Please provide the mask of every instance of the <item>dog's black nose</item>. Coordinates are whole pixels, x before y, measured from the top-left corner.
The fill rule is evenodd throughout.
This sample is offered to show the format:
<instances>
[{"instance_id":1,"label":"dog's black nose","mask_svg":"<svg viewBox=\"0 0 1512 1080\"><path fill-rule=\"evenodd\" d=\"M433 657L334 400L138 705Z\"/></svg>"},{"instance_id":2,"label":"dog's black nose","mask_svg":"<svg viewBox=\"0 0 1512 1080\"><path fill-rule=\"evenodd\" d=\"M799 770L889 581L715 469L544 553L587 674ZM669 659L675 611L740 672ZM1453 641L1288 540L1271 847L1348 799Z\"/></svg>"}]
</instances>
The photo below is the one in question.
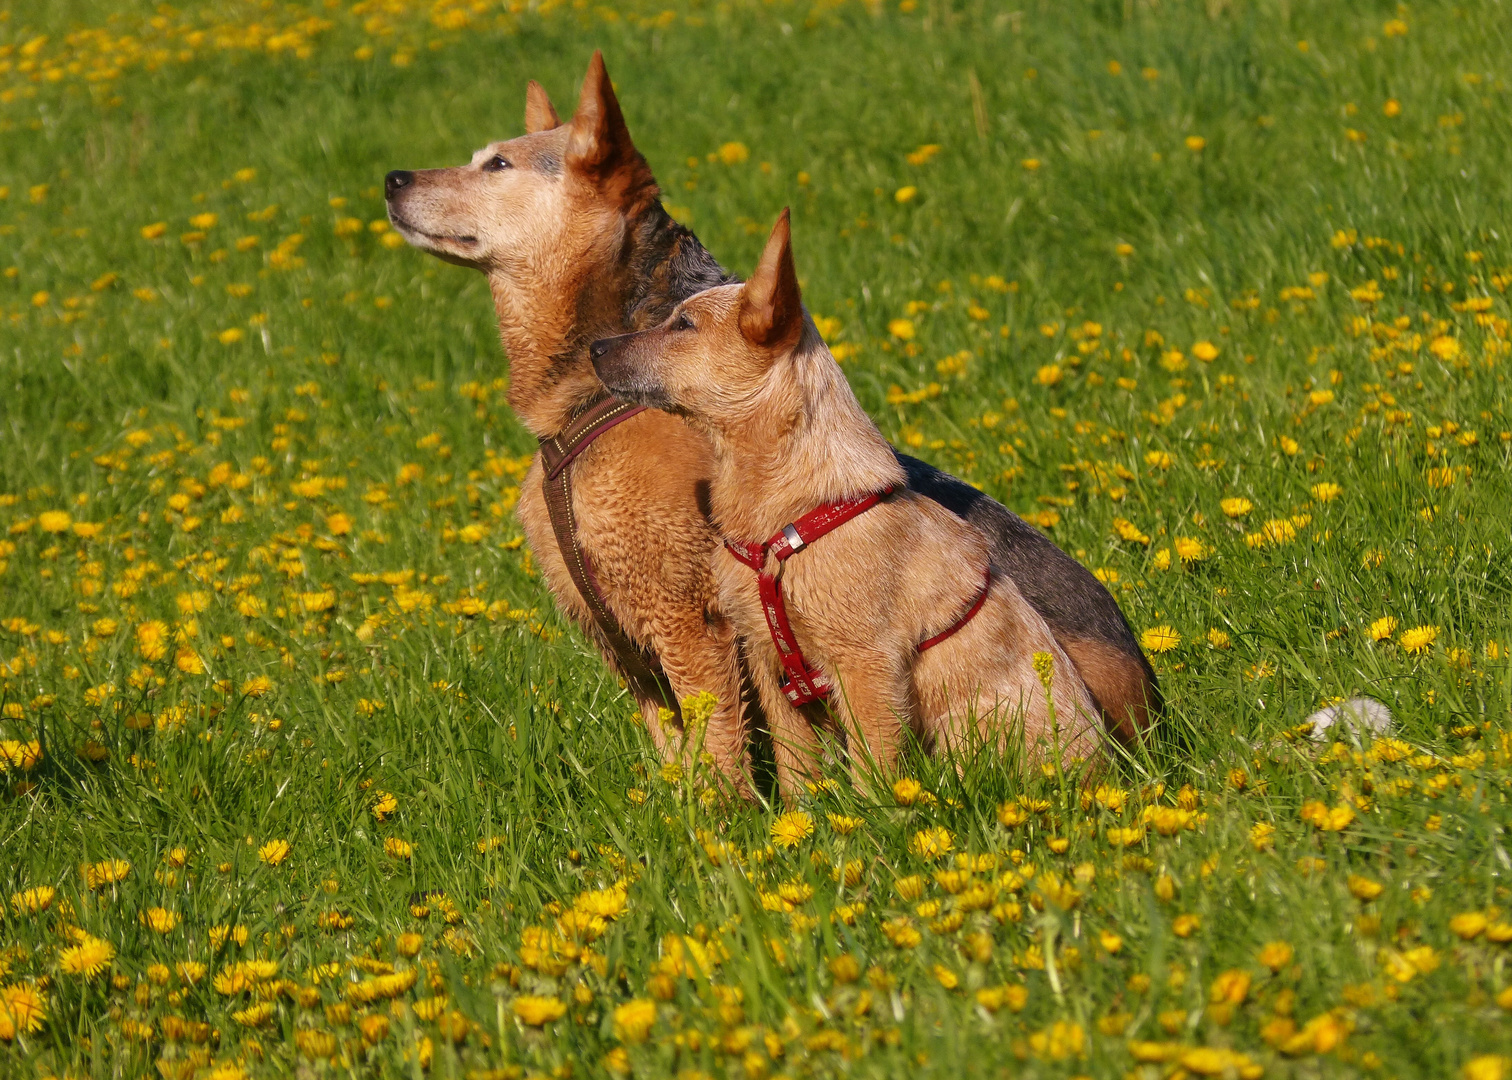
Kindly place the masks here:
<instances>
[{"instance_id":1,"label":"dog's black nose","mask_svg":"<svg viewBox=\"0 0 1512 1080\"><path fill-rule=\"evenodd\" d=\"M413 172L405 170L396 170L388 173L385 179L386 197L391 198L401 189L412 183L414 179Z\"/></svg>"},{"instance_id":2,"label":"dog's black nose","mask_svg":"<svg viewBox=\"0 0 1512 1080\"><path fill-rule=\"evenodd\" d=\"M602 339L592 343L589 350L591 358L596 360L604 355L610 350L613 345L613 339Z\"/></svg>"}]
</instances>

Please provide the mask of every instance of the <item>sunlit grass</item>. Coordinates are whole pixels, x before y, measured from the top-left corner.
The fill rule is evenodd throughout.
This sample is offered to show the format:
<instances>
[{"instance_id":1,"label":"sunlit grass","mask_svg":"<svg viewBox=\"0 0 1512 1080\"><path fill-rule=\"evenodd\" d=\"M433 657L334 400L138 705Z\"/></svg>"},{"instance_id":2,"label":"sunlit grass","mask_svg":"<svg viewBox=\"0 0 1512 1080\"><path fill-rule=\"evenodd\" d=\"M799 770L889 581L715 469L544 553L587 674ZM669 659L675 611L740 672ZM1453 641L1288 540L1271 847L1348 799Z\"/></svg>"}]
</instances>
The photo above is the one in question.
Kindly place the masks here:
<instances>
[{"instance_id":1,"label":"sunlit grass","mask_svg":"<svg viewBox=\"0 0 1512 1080\"><path fill-rule=\"evenodd\" d=\"M1508 395L1511 167L1504 12L1492 4L1367 9L1345 5L848 5L510 6L493 2L169 9L26 3L0 15L0 818L0 1074L284 1077L296 1069L398 1075L876 1075L1505 1077L1509 938ZM655 757L620 687L554 609L511 514L533 443L508 412L506 367L482 279L407 249L383 223L383 172L459 162L485 141L518 133L526 78L541 79L564 112L597 45L671 207L734 273L748 270L776 212L790 204L804 294L864 403L895 442L970 480L1032 520L1108 583L1160 672L1170 714L1158 740L1084 790L977 753L962 768L921 757L879 806L836 772L798 808L727 807ZM1298 726L1320 706L1360 693L1390 704L1392 738L1315 742Z\"/></svg>"}]
</instances>

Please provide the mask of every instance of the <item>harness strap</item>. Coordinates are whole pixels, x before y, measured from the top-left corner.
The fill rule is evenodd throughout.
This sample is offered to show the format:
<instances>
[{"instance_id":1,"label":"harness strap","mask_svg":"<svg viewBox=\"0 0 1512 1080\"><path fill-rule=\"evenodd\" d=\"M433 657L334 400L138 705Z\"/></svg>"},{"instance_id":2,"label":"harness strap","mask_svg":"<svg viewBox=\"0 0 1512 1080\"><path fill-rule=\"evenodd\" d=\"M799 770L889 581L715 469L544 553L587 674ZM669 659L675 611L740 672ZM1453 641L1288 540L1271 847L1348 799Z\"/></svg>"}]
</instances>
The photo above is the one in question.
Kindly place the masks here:
<instances>
[{"instance_id":1,"label":"harness strap","mask_svg":"<svg viewBox=\"0 0 1512 1080\"><path fill-rule=\"evenodd\" d=\"M980 610L989 595L991 584L991 566L984 573L983 582L972 603L962 616L941 632L922 641L916 647L916 651L921 653L945 641L964 627Z\"/></svg>"},{"instance_id":2,"label":"harness strap","mask_svg":"<svg viewBox=\"0 0 1512 1080\"><path fill-rule=\"evenodd\" d=\"M557 436L539 440L544 470L543 491L556 542L570 575L624 676L660 688L665 699L671 701L671 689L660 669L627 634L610 611L579 536L572 508L571 463L599 436L647 408L604 395L579 412Z\"/></svg>"},{"instance_id":3,"label":"harness strap","mask_svg":"<svg viewBox=\"0 0 1512 1080\"><path fill-rule=\"evenodd\" d=\"M833 686L825 675L807 662L799 647L788 617L780 581L780 564L822 536L877 505L896 489L892 485L881 491L821 505L761 543L727 539L726 547L736 558L756 572L763 613L785 675L780 687L792 705L803 706L828 696ZM918 653L944 642L968 623L983 606L990 590L991 574L990 566L984 575L984 581L965 613L946 629L916 645ZM777 557L779 573L769 573L765 567L768 554Z\"/></svg>"}]
</instances>

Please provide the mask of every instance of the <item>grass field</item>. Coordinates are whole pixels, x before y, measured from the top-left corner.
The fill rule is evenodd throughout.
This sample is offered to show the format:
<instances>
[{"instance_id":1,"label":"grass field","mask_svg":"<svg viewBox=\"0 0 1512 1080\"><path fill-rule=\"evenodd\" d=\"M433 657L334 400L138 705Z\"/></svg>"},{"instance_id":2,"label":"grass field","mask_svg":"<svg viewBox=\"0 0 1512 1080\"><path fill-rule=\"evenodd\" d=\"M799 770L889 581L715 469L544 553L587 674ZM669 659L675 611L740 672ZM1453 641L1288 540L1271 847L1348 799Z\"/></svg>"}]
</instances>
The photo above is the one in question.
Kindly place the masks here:
<instances>
[{"instance_id":1,"label":"grass field","mask_svg":"<svg viewBox=\"0 0 1512 1080\"><path fill-rule=\"evenodd\" d=\"M1512 1077L1512 837L1512 543L1509 539L1512 24L1502 3L1116 2L692 3L349 2L186 5L21 0L0 11L0 1067L4 1077L567 1076ZM975 760L963 772L921 757L884 805L865 804L838 774L797 811L710 803L696 779L663 769L619 684L554 609L511 513L533 444L505 405L506 371L483 278L407 249L383 223L383 172L461 162L483 142L520 133L525 80L539 78L567 110L592 48L601 47L669 206L733 272L747 272L777 211L790 204L805 297L883 432L1026 515L1110 584L1159 670L1170 713L1154 744L1086 790ZM1392 739L1315 743L1299 725L1315 708L1353 693L1387 701L1397 717Z\"/></svg>"}]
</instances>

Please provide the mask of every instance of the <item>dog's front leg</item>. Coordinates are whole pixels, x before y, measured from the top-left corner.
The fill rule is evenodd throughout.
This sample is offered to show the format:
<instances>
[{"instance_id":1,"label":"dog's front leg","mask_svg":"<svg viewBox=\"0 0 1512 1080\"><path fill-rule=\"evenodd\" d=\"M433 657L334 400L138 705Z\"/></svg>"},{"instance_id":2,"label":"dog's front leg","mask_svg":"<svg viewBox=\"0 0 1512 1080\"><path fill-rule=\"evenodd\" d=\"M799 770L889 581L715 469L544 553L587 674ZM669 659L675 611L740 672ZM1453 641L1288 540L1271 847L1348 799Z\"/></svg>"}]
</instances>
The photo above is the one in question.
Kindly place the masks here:
<instances>
[{"instance_id":1,"label":"dog's front leg","mask_svg":"<svg viewBox=\"0 0 1512 1080\"><path fill-rule=\"evenodd\" d=\"M849 658L835 670L836 684L831 701L846 732L853 781L859 789L870 790L873 773L884 780L895 770L913 710L908 672L891 657L878 653Z\"/></svg>"},{"instance_id":2,"label":"dog's front leg","mask_svg":"<svg viewBox=\"0 0 1512 1080\"><path fill-rule=\"evenodd\" d=\"M717 702L702 732L691 731L685 715L681 746L674 737L658 747L669 760L681 750L686 765L693 765L692 756L701 750L709 755L722 778L744 799L755 798L750 771L748 720L742 699L738 645L733 626L722 615L681 607L660 611L654 628L656 649L679 705L703 691L713 694Z\"/></svg>"},{"instance_id":3,"label":"dog's front leg","mask_svg":"<svg viewBox=\"0 0 1512 1080\"><path fill-rule=\"evenodd\" d=\"M779 791L785 805L795 806L805 791L805 783L820 778L822 745L810 717L790 703L780 687L775 655L763 644L751 658L750 674L770 732Z\"/></svg>"}]
</instances>

